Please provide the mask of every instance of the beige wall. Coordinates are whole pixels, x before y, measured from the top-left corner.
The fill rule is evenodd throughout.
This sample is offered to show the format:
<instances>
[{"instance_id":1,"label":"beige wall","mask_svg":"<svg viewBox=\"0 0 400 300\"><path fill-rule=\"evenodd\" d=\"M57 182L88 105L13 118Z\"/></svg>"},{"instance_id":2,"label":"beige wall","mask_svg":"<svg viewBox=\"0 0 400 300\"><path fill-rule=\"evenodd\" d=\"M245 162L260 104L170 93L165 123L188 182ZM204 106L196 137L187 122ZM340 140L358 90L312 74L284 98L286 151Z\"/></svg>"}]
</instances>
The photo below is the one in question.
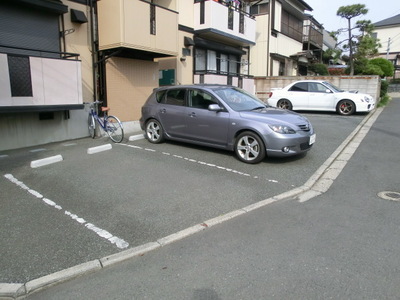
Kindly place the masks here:
<instances>
[{"instance_id":1,"label":"beige wall","mask_svg":"<svg viewBox=\"0 0 400 300\"><path fill-rule=\"evenodd\" d=\"M81 24L71 22L70 13L63 15L65 30L74 29L75 31L65 36L66 48L66 52L79 53L81 62L82 86L82 97L84 101L93 101L93 83L92 60L91 50L90 17L90 10L86 6L70 1L63 1L63 4L68 5L69 9L75 9L84 12L89 22Z\"/></svg>"},{"instance_id":2,"label":"beige wall","mask_svg":"<svg viewBox=\"0 0 400 300\"><path fill-rule=\"evenodd\" d=\"M139 120L141 113L141 108L154 88L158 86L159 74L159 68L158 63L148 61L120 58L111 58L106 62L107 82L107 104L111 109L109 114L117 116L122 121L132 121Z\"/></svg>"},{"instance_id":3,"label":"beige wall","mask_svg":"<svg viewBox=\"0 0 400 300\"><path fill-rule=\"evenodd\" d=\"M269 15L261 15L256 18L257 22L256 45L250 47L250 74L256 76L268 76L267 69L268 44L268 38L269 24L268 26L269 19Z\"/></svg>"},{"instance_id":4,"label":"beige wall","mask_svg":"<svg viewBox=\"0 0 400 300\"><path fill-rule=\"evenodd\" d=\"M177 35L178 14L172 11L156 6L156 35L150 34L150 4L142 1L120 0L103 0L98 2L99 36L99 50L115 48L121 46L129 48L172 55L177 55Z\"/></svg>"}]
</instances>

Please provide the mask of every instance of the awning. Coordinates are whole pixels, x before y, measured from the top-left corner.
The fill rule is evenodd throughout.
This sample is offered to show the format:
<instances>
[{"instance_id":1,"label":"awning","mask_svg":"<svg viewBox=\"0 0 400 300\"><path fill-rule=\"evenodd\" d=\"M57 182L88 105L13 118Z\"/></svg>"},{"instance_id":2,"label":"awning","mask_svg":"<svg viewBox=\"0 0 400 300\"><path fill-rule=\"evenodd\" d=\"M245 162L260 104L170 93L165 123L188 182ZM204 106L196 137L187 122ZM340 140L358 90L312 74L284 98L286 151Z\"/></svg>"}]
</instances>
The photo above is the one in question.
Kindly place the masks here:
<instances>
[{"instance_id":1,"label":"awning","mask_svg":"<svg viewBox=\"0 0 400 300\"><path fill-rule=\"evenodd\" d=\"M242 49L212 41L197 37L195 37L194 40L195 46L201 48L213 50L218 51L224 53L238 55L242 55L246 54L246 52L242 50Z\"/></svg>"}]
</instances>

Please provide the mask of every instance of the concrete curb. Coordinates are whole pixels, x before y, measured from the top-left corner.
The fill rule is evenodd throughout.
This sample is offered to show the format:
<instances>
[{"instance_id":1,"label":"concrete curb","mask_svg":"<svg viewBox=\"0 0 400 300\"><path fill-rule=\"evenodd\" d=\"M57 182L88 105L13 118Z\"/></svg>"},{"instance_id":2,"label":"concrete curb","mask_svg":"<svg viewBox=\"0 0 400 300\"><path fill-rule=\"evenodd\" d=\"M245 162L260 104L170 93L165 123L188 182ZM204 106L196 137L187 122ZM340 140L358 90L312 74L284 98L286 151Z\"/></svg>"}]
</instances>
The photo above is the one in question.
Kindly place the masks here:
<instances>
[{"instance_id":1,"label":"concrete curb","mask_svg":"<svg viewBox=\"0 0 400 300\"><path fill-rule=\"evenodd\" d=\"M134 141L144 139L144 135L143 134L139 134L137 135L133 135L129 137L129 141Z\"/></svg>"},{"instance_id":2,"label":"concrete curb","mask_svg":"<svg viewBox=\"0 0 400 300\"><path fill-rule=\"evenodd\" d=\"M61 155L57 155L55 156L54 156L46 158L33 161L31 161L31 165L30 163L31 168L36 168L40 167L54 163L58 162L63 161L63 157Z\"/></svg>"},{"instance_id":3,"label":"concrete curb","mask_svg":"<svg viewBox=\"0 0 400 300\"><path fill-rule=\"evenodd\" d=\"M63 282L90 272L97 271L101 269L132 258L143 255L157 249L214 226L275 202L285 200L296 200L300 202L304 202L322 194L326 192L340 173L367 133L375 121L383 110L383 108L378 108L369 114L334 152L307 181L304 185L245 207L208 220L155 241L133 248L96 260L79 265L30 281L25 284L13 283L15 284L6 284L0 283L0 299L13 299L18 298L58 283Z\"/></svg>"},{"instance_id":4,"label":"concrete curb","mask_svg":"<svg viewBox=\"0 0 400 300\"><path fill-rule=\"evenodd\" d=\"M104 151L110 150L112 149L112 145L110 144L105 144L107 145L103 145L95 147L88 148L87 153L88 154L93 154L98 153Z\"/></svg>"}]
</instances>

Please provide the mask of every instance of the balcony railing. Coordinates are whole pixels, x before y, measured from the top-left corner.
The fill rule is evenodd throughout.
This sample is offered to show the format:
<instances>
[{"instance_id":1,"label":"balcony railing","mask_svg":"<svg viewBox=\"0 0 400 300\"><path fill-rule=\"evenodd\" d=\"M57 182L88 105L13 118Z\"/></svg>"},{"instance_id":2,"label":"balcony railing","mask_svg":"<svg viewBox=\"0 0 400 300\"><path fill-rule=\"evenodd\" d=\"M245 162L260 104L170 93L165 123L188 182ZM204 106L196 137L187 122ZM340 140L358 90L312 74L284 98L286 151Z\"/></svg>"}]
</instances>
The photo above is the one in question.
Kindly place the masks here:
<instances>
[{"instance_id":1,"label":"balcony railing","mask_svg":"<svg viewBox=\"0 0 400 300\"><path fill-rule=\"evenodd\" d=\"M77 109L83 108L82 101L82 88L81 61L78 60L79 54L43 51L34 49L18 48L9 47L0 45L0 112L44 111L51 111Z\"/></svg>"},{"instance_id":2,"label":"balcony railing","mask_svg":"<svg viewBox=\"0 0 400 300\"><path fill-rule=\"evenodd\" d=\"M208 1L206 0L195 3L194 12L194 28L197 33L204 36L212 36L216 38L226 40L231 44L235 44L243 46L254 45L256 36L256 21L252 16L241 10L236 6L224 1Z\"/></svg>"},{"instance_id":3,"label":"balcony railing","mask_svg":"<svg viewBox=\"0 0 400 300\"><path fill-rule=\"evenodd\" d=\"M306 25L303 29L303 43L309 43L313 45L315 47L322 49L323 45L323 33L319 30L316 29L310 25Z\"/></svg>"},{"instance_id":4,"label":"balcony railing","mask_svg":"<svg viewBox=\"0 0 400 300\"><path fill-rule=\"evenodd\" d=\"M155 56L174 56L178 55L178 13L146 1L130 0L103 0L98 2L99 44L99 49L102 50L112 49L121 47L136 50L154 53Z\"/></svg>"}]
</instances>

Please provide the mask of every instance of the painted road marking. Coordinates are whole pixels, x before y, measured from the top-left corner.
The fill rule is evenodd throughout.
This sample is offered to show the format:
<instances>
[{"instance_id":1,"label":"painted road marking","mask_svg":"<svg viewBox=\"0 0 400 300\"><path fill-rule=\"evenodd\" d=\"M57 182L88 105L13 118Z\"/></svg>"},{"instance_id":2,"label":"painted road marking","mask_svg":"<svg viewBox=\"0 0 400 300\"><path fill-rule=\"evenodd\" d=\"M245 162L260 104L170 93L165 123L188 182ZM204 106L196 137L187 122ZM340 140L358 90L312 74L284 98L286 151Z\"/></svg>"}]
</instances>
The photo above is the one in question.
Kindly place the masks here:
<instances>
[{"instance_id":1,"label":"painted road marking","mask_svg":"<svg viewBox=\"0 0 400 300\"><path fill-rule=\"evenodd\" d=\"M98 227L75 214L74 214L69 211L65 210L63 213L80 224L84 225L88 229L94 232L101 237L116 245L118 248L123 249L127 248L129 245L129 243L122 239L118 237L113 235L107 231ZM20 181L11 174L7 174L3 176L21 188L25 190L35 197L42 200L46 204L57 209L57 210L61 211L62 207L57 204L53 201L44 197L44 196L37 191L31 189L22 182Z\"/></svg>"},{"instance_id":2,"label":"painted road marking","mask_svg":"<svg viewBox=\"0 0 400 300\"><path fill-rule=\"evenodd\" d=\"M190 158L179 155L173 154L166 152L161 152L161 154L175 158L184 160L188 162L206 166L219 169L228 172L235 174L241 175L242 176L251 177L255 179L261 179L260 177L256 176L251 176L250 174L238 171L233 169L220 166L202 161L200 161ZM117 145L119 145L146 151L151 152L157 152L159 151L153 149L140 147L140 146L129 145L127 144L121 143ZM265 180L271 183L275 183L279 184L279 181L278 181L274 179L267 179L269 178L265 179Z\"/></svg>"}]
</instances>

